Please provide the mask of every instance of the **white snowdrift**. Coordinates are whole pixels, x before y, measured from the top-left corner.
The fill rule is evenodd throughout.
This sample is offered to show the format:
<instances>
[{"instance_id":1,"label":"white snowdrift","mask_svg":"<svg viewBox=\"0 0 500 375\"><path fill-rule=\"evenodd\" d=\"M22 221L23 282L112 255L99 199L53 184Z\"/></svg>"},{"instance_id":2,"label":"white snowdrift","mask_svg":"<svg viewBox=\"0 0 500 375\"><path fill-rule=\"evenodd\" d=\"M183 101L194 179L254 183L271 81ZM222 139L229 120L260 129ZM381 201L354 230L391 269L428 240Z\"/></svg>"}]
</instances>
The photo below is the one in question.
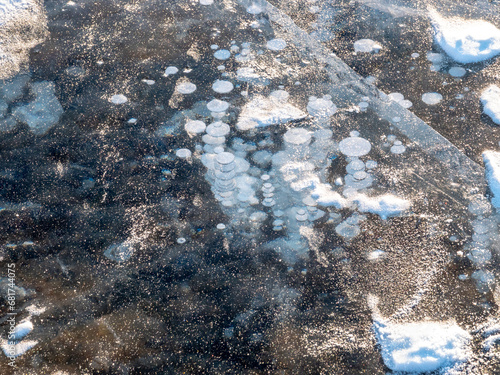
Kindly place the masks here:
<instances>
[{"instance_id":1,"label":"white snowdrift","mask_svg":"<svg viewBox=\"0 0 500 375\"><path fill-rule=\"evenodd\" d=\"M483 105L483 112L491 118L493 122L500 125L500 88L495 85L491 85L485 89L482 93L480 98Z\"/></svg>"},{"instance_id":2,"label":"white snowdrift","mask_svg":"<svg viewBox=\"0 0 500 375\"><path fill-rule=\"evenodd\" d=\"M487 60L499 54L500 54L500 31L496 26L489 22L482 20L469 20L456 17L450 18L444 18L434 10L430 10L431 21L435 32L435 40L446 53L454 60L461 63L473 63Z\"/></svg>"}]
</instances>

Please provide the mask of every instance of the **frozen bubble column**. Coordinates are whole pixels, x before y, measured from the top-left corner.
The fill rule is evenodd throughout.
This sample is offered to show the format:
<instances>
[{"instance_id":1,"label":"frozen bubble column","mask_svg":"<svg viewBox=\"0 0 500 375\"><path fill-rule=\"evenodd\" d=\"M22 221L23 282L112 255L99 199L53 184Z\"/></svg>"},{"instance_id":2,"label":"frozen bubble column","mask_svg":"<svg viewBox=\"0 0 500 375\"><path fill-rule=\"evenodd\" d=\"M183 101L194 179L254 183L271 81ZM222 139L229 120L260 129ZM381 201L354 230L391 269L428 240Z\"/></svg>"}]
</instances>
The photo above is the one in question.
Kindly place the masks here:
<instances>
[{"instance_id":1,"label":"frozen bubble column","mask_svg":"<svg viewBox=\"0 0 500 375\"><path fill-rule=\"evenodd\" d=\"M236 174L235 171L236 166L235 161L235 157L232 153L226 152L220 152L215 158L215 181L212 188L217 200L221 201L224 206L231 207L235 204L234 194L236 186L234 178Z\"/></svg>"},{"instance_id":2,"label":"frozen bubble column","mask_svg":"<svg viewBox=\"0 0 500 375\"><path fill-rule=\"evenodd\" d=\"M494 216L489 216L492 212L489 203L485 198L481 196L472 201L469 206L469 210L476 218L471 222L473 229L472 241L466 245L467 256L477 270L470 276L475 280L478 291L485 293L494 288L495 284L495 277L493 273L488 270L492 256L491 247L498 244L500 239L498 233L498 224Z\"/></svg>"},{"instance_id":3,"label":"frozen bubble column","mask_svg":"<svg viewBox=\"0 0 500 375\"><path fill-rule=\"evenodd\" d=\"M333 132L331 131L330 117L337 112L337 107L332 101L330 95L324 95L321 99L311 95L307 107L308 113L314 118L314 122L318 125L320 129L314 132L314 143L316 152L312 156L315 160L316 167L320 169L322 179L326 181L328 170L331 160L331 156L338 153L338 145L332 141Z\"/></svg>"},{"instance_id":4,"label":"frozen bubble column","mask_svg":"<svg viewBox=\"0 0 500 375\"><path fill-rule=\"evenodd\" d=\"M273 189L274 213L275 218L274 227L276 231L286 227L286 237L280 240L285 243L275 247L280 249L286 261L293 263L299 258L306 256L309 248L307 238L303 237L301 233L313 233L312 228L315 221L325 216L325 212L318 208L315 201L310 195L315 186L326 181L322 176L321 171L324 167L322 164L326 158L331 147L331 132L323 131L314 133L304 128L292 128L285 133L283 137L284 149L272 156L272 171L274 175L272 186L268 183L263 184L263 189L270 193L271 187L276 188L277 194Z\"/></svg>"},{"instance_id":5,"label":"frozen bubble column","mask_svg":"<svg viewBox=\"0 0 500 375\"><path fill-rule=\"evenodd\" d=\"M479 291L485 293L491 290L495 287L495 268L492 262L494 255L500 255L500 237L499 233L500 215L500 153L495 151L484 151L483 157L485 168L486 179L488 183L489 192L491 196L491 204L487 198L480 194L474 197L468 207L469 211L474 217L471 223L473 230L472 240L464 248L467 252L467 256L477 270L472 275L472 279L474 280Z\"/></svg>"}]
</instances>

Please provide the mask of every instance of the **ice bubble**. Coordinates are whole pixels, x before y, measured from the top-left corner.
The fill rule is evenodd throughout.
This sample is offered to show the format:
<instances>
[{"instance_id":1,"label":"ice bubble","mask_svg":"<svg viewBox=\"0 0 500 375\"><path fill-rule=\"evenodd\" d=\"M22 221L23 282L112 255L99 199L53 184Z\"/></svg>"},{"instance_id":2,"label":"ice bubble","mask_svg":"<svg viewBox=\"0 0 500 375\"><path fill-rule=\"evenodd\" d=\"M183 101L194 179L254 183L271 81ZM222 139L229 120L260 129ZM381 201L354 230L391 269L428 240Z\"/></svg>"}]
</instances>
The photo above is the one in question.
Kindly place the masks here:
<instances>
[{"instance_id":1,"label":"ice bubble","mask_svg":"<svg viewBox=\"0 0 500 375\"><path fill-rule=\"evenodd\" d=\"M391 150L390 148L391 153L396 154L401 154L405 152L406 151L406 147L403 145L402 145L401 141L395 141L393 147L392 145Z\"/></svg>"},{"instance_id":2,"label":"ice bubble","mask_svg":"<svg viewBox=\"0 0 500 375\"><path fill-rule=\"evenodd\" d=\"M231 92L233 90L234 86L231 82L223 80L217 80L213 83L212 87L213 91L223 94Z\"/></svg>"},{"instance_id":3,"label":"ice bubble","mask_svg":"<svg viewBox=\"0 0 500 375\"><path fill-rule=\"evenodd\" d=\"M328 117L332 115L337 111L337 107L335 105L331 100L331 97L325 95L323 98L317 98L313 96L310 97L307 107L307 110L310 115L317 117Z\"/></svg>"},{"instance_id":4,"label":"ice bubble","mask_svg":"<svg viewBox=\"0 0 500 375\"><path fill-rule=\"evenodd\" d=\"M248 7L247 7L246 11L250 14L257 15L263 12L262 8L260 6L254 3L253 3Z\"/></svg>"},{"instance_id":5,"label":"ice bubble","mask_svg":"<svg viewBox=\"0 0 500 375\"><path fill-rule=\"evenodd\" d=\"M433 62L431 63L437 64L441 63L443 60L443 55L439 53L429 52L428 52L426 56L428 61Z\"/></svg>"},{"instance_id":6,"label":"ice bubble","mask_svg":"<svg viewBox=\"0 0 500 375\"><path fill-rule=\"evenodd\" d=\"M230 133L230 129L229 125L220 121L216 121L216 122L210 124L206 129L206 133L214 137L221 137L225 136Z\"/></svg>"},{"instance_id":7,"label":"ice bubble","mask_svg":"<svg viewBox=\"0 0 500 375\"><path fill-rule=\"evenodd\" d=\"M127 102L128 100L128 99L125 95L119 94L118 94L111 96L109 99L110 102L114 104L123 104Z\"/></svg>"},{"instance_id":8,"label":"ice bubble","mask_svg":"<svg viewBox=\"0 0 500 375\"><path fill-rule=\"evenodd\" d=\"M412 53L411 55L412 59L413 57L414 59L419 57L420 55L421 54L414 52L416 53Z\"/></svg>"},{"instance_id":9,"label":"ice bubble","mask_svg":"<svg viewBox=\"0 0 500 375\"><path fill-rule=\"evenodd\" d=\"M483 112L491 118L493 122L500 125L500 88L495 85L489 85L486 89L482 91L480 99L483 106Z\"/></svg>"},{"instance_id":10,"label":"ice bubble","mask_svg":"<svg viewBox=\"0 0 500 375\"><path fill-rule=\"evenodd\" d=\"M126 122L132 124L133 124L137 123L137 119L135 118L131 118Z\"/></svg>"},{"instance_id":11,"label":"ice bubble","mask_svg":"<svg viewBox=\"0 0 500 375\"><path fill-rule=\"evenodd\" d=\"M218 113L224 112L229 108L229 104L228 102L217 99L214 99L207 103L207 109L212 112L220 112Z\"/></svg>"},{"instance_id":12,"label":"ice bubble","mask_svg":"<svg viewBox=\"0 0 500 375\"><path fill-rule=\"evenodd\" d=\"M387 140L390 142L394 142L398 139L397 138L395 135L391 134L387 136Z\"/></svg>"},{"instance_id":13,"label":"ice bubble","mask_svg":"<svg viewBox=\"0 0 500 375\"><path fill-rule=\"evenodd\" d=\"M182 94L190 94L196 91L196 85L191 82L187 81L176 84L176 91Z\"/></svg>"},{"instance_id":14,"label":"ice bubble","mask_svg":"<svg viewBox=\"0 0 500 375\"><path fill-rule=\"evenodd\" d=\"M270 93L270 97L271 97L277 100L278 102L285 103L288 101L289 97L290 96L288 92L284 90L275 90Z\"/></svg>"},{"instance_id":15,"label":"ice bubble","mask_svg":"<svg viewBox=\"0 0 500 375\"><path fill-rule=\"evenodd\" d=\"M287 143L295 145L301 145L310 143L312 136L311 138L311 133L307 130L303 128L292 128L285 133L283 137L284 141Z\"/></svg>"},{"instance_id":16,"label":"ice bubble","mask_svg":"<svg viewBox=\"0 0 500 375\"><path fill-rule=\"evenodd\" d=\"M348 224L345 220L338 225L336 226L335 230L337 234L348 240L353 238L360 234L362 232L361 231L359 227L360 226Z\"/></svg>"},{"instance_id":17,"label":"ice bubble","mask_svg":"<svg viewBox=\"0 0 500 375\"><path fill-rule=\"evenodd\" d=\"M265 212L261 211L257 211L253 213L252 213L249 218L251 222L262 222L266 220L267 216L267 215Z\"/></svg>"},{"instance_id":18,"label":"ice bubble","mask_svg":"<svg viewBox=\"0 0 500 375\"><path fill-rule=\"evenodd\" d=\"M177 238L176 242L179 244L183 244L186 243L186 239L184 237L181 237Z\"/></svg>"},{"instance_id":19,"label":"ice bubble","mask_svg":"<svg viewBox=\"0 0 500 375\"><path fill-rule=\"evenodd\" d=\"M412 103L410 100L403 100L398 103L402 106L402 107L407 109L412 107L413 104Z\"/></svg>"},{"instance_id":20,"label":"ice bubble","mask_svg":"<svg viewBox=\"0 0 500 375\"><path fill-rule=\"evenodd\" d=\"M354 44L354 49L356 53L360 52L361 53L378 53L382 47L379 43L370 39L359 39L361 40L357 40Z\"/></svg>"},{"instance_id":21,"label":"ice bubble","mask_svg":"<svg viewBox=\"0 0 500 375\"><path fill-rule=\"evenodd\" d=\"M308 220L308 213L303 209L298 209L296 212L295 219L300 222L303 222Z\"/></svg>"},{"instance_id":22,"label":"ice bubble","mask_svg":"<svg viewBox=\"0 0 500 375\"><path fill-rule=\"evenodd\" d=\"M155 81L153 80L146 79L142 79L142 82L148 85L154 85L155 83Z\"/></svg>"},{"instance_id":23,"label":"ice bubble","mask_svg":"<svg viewBox=\"0 0 500 375\"><path fill-rule=\"evenodd\" d=\"M165 69L164 76L166 77L170 75L174 75L174 74L178 73L178 68L174 66L170 66Z\"/></svg>"},{"instance_id":24,"label":"ice bubble","mask_svg":"<svg viewBox=\"0 0 500 375\"><path fill-rule=\"evenodd\" d=\"M466 70L462 67L456 67L456 66L449 69L449 74L454 77L462 77L466 74Z\"/></svg>"},{"instance_id":25,"label":"ice bubble","mask_svg":"<svg viewBox=\"0 0 500 375\"><path fill-rule=\"evenodd\" d=\"M424 93L422 96L422 101L427 104L430 105L435 105L439 103L443 98L441 94L434 92L430 92L428 93Z\"/></svg>"},{"instance_id":26,"label":"ice bubble","mask_svg":"<svg viewBox=\"0 0 500 375\"><path fill-rule=\"evenodd\" d=\"M204 134L202 138L202 141L208 145L213 146L221 145L225 143L225 137L215 137L208 134Z\"/></svg>"},{"instance_id":27,"label":"ice bubble","mask_svg":"<svg viewBox=\"0 0 500 375\"><path fill-rule=\"evenodd\" d=\"M359 103L358 102L358 106L362 112L366 111L369 106L369 103L364 101L363 101Z\"/></svg>"},{"instance_id":28,"label":"ice bubble","mask_svg":"<svg viewBox=\"0 0 500 375\"><path fill-rule=\"evenodd\" d=\"M396 92L392 93L391 92L388 96L391 100L399 103L400 102L404 100L404 95L400 93Z\"/></svg>"},{"instance_id":29,"label":"ice bubble","mask_svg":"<svg viewBox=\"0 0 500 375\"><path fill-rule=\"evenodd\" d=\"M401 117L397 116L392 118L392 122L397 123L399 123L401 121Z\"/></svg>"},{"instance_id":30,"label":"ice bubble","mask_svg":"<svg viewBox=\"0 0 500 375\"><path fill-rule=\"evenodd\" d=\"M468 255L468 257L475 267L481 267L483 266L491 260L492 255L490 251L486 249L472 249Z\"/></svg>"},{"instance_id":31,"label":"ice bubble","mask_svg":"<svg viewBox=\"0 0 500 375\"><path fill-rule=\"evenodd\" d=\"M470 211L473 215L482 216L486 216L490 214L492 210L491 206L485 197L481 196L479 196L472 199L472 200L468 207L469 213ZM500 188L500 179L498 187ZM484 159L484 154L483 157Z\"/></svg>"},{"instance_id":32,"label":"ice bubble","mask_svg":"<svg viewBox=\"0 0 500 375\"><path fill-rule=\"evenodd\" d=\"M266 45L268 49L269 49L273 51L279 51L284 49L285 48L287 44L285 40L278 38L270 40L269 40Z\"/></svg>"},{"instance_id":33,"label":"ice bubble","mask_svg":"<svg viewBox=\"0 0 500 375\"><path fill-rule=\"evenodd\" d=\"M282 227L284 225L284 221L280 219L275 220L273 222L273 226L277 226Z\"/></svg>"},{"instance_id":34,"label":"ice bubble","mask_svg":"<svg viewBox=\"0 0 500 375\"><path fill-rule=\"evenodd\" d=\"M229 152L221 152L223 153L219 153L216 157L216 161L220 164L223 165L227 165L233 163L235 159L235 155Z\"/></svg>"},{"instance_id":35,"label":"ice bubble","mask_svg":"<svg viewBox=\"0 0 500 375\"><path fill-rule=\"evenodd\" d=\"M352 157L357 157L365 155L369 153L371 149L371 145L369 141L363 138L355 136L355 137L351 136L351 137L346 138L339 143L339 148L341 153L347 156Z\"/></svg>"},{"instance_id":36,"label":"ice bubble","mask_svg":"<svg viewBox=\"0 0 500 375\"><path fill-rule=\"evenodd\" d=\"M264 199L262 203L264 205L262 206L269 207L273 207L276 203L274 199L270 197L268 197Z\"/></svg>"},{"instance_id":37,"label":"ice bubble","mask_svg":"<svg viewBox=\"0 0 500 375\"><path fill-rule=\"evenodd\" d=\"M481 220L475 220L472 222L473 228L475 233L482 234L484 234L490 232L494 230L496 225L492 220L488 219L485 219Z\"/></svg>"},{"instance_id":38,"label":"ice bubble","mask_svg":"<svg viewBox=\"0 0 500 375\"><path fill-rule=\"evenodd\" d=\"M190 134L199 134L204 132L206 128L206 124L202 121L198 120L190 120L186 122L185 127L186 132Z\"/></svg>"},{"instance_id":39,"label":"ice bubble","mask_svg":"<svg viewBox=\"0 0 500 375\"><path fill-rule=\"evenodd\" d=\"M367 178L368 176L368 174L366 172L362 171L358 171L354 173L353 176L355 180L361 181Z\"/></svg>"},{"instance_id":40,"label":"ice bubble","mask_svg":"<svg viewBox=\"0 0 500 375\"><path fill-rule=\"evenodd\" d=\"M214 3L214 0L199 0L199 3L202 5L210 5Z\"/></svg>"},{"instance_id":41,"label":"ice bubble","mask_svg":"<svg viewBox=\"0 0 500 375\"><path fill-rule=\"evenodd\" d=\"M190 150L185 148L182 148L176 151L176 156L182 159L186 159L190 158L192 153L191 152Z\"/></svg>"},{"instance_id":42,"label":"ice bubble","mask_svg":"<svg viewBox=\"0 0 500 375\"><path fill-rule=\"evenodd\" d=\"M209 47L213 50L215 50L219 49L219 46L217 44L213 44Z\"/></svg>"},{"instance_id":43,"label":"ice bubble","mask_svg":"<svg viewBox=\"0 0 500 375\"><path fill-rule=\"evenodd\" d=\"M272 153L266 150L262 150L255 152L252 156L252 160L257 164L261 166L265 166L267 165L271 162L272 154Z\"/></svg>"},{"instance_id":44,"label":"ice bubble","mask_svg":"<svg viewBox=\"0 0 500 375\"><path fill-rule=\"evenodd\" d=\"M222 230L226 228L226 225L222 223L217 224L217 229Z\"/></svg>"},{"instance_id":45,"label":"ice bubble","mask_svg":"<svg viewBox=\"0 0 500 375\"><path fill-rule=\"evenodd\" d=\"M490 289L492 289L495 284L495 276L491 272L483 270L479 270L474 272L471 276L476 282L476 286L479 292L483 293L487 293Z\"/></svg>"},{"instance_id":46,"label":"ice bubble","mask_svg":"<svg viewBox=\"0 0 500 375\"><path fill-rule=\"evenodd\" d=\"M119 263L125 262L132 256L135 251L133 244L127 241L117 244L110 245L104 253L106 257Z\"/></svg>"},{"instance_id":47,"label":"ice bubble","mask_svg":"<svg viewBox=\"0 0 500 375\"><path fill-rule=\"evenodd\" d=\"M356 160L354 160L349 163L346 168L347 173L353 174L359 171L363 171L365 168L365 163L362 161L358 159Z\"/></svg>"},{"instance_id":48,"label":"ice bubble","mask_svg":"<svg viewBox=\"0 0 500 375\"><path fill-rule=\"evenodd\" d=\"M219 49L221 50L217 50L214 54L214 57L219 60L226 60L230 58L231 54L232 53L228 50L224 49Z\"/></svg>"}]
</instances>

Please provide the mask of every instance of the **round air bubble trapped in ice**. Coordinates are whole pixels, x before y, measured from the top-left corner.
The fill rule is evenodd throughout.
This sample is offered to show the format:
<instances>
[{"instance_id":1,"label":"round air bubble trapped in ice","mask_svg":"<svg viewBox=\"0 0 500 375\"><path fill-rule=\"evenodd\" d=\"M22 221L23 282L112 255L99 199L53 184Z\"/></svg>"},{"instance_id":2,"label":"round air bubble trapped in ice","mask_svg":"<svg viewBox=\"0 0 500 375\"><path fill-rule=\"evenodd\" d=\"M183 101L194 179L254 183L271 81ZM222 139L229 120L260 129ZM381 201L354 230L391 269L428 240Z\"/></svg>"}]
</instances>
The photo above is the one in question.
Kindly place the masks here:
<instances>
[{"instance_id":1,"label":"round air bubble trapped in ice","mask_svg":"<svg viewBox=\"0 0 500 375\"><path fill-rule=\"evenodd\" d=\"M203 133L206 129L206 125L203 121L197 120L189 120L185 125L185 129L187 133L192 134L198 134Z\"/></svg>"},{"instance_id":2,"label":"round air bubble trapped in ice","mask_svg":"<svg viewBox=\"0 0 500 375\"><path fill-rule=\"evenodd\" d=\"M342 140L339 144L339 148L341 153L349 157L358 157L363 156L369 153L371 149L371 145L369 141L363 138L359 137L349 137Z\"/></svg>"},{"instance_id":3,"label":"round air bubble trapped in ice","mask_svg":"<svg viewBox=\"0 0 500 375\"><path fill-rule=\"evenodd\" d=\"M275 39L268 41L266 45L268 49L272 50L273 51L278 51L283 50L286 46L287 44L285 40L277 38L278 39Z\"/></svg>"},{"instance_id":4,"label":"round air bubble trapped in ice","mask_svg":"<svg viewBox=\"0 0 500 375\"><path fill-rule=\"evenodd\" d=\"M234 86L231 82L223 80L217 80L213 83L212 87L213 91L214 91L221 94L225 94L230 92L233 90Z\"/></svg>"},{"instance_id":5,"label":"round air bubble trapped in ice","mask_svg":"<svg viewBox=\"0 0 500 375\"><path fill-rule=\"evenodd\" d=\"M229 104L228 102L216 99L213 99L213 100L207 103L207 109L212 112L224 112L229 108Z\"/></svg>"},{"instance_id":6,"label":"round air bubble trapped in ice","mask_svg":"<svg viewBox=\"0 0 500 375\"><path fill-rule=\"evenodd\" d=\"M222 61L229 59L231 55L230 51L225 49L219 49L221 50L217 50L214 54L214 57L219 60L223 60Z\"/></svg>"}]
</instances>

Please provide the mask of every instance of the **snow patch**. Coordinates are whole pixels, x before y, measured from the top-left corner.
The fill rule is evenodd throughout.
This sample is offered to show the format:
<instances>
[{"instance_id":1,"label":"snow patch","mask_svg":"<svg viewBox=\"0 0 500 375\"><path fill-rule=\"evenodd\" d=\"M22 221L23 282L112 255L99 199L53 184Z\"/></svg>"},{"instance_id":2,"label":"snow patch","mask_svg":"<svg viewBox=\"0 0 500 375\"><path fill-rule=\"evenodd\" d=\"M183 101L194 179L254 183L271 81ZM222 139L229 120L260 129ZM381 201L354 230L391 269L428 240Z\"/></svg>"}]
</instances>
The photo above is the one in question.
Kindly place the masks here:
<instances>
[{"instance_id":1,"label":"snow patch","mask_svg":"<svg viewBox=\"0 0 500 375\"><path fill-rule=\"evenodd\" d=\"M493 122L500 125L500 88L495 85L491 85L485 89L482 93L480 98L483 105L483 112L491 118Z\"/></svg>"},{"instance_id":2,"label":"snow patch","mask_svg":"<svg viewBox=\"0 0 500 375\"><path fill-rule=\"evenodd\" d=\"M483 154L483 158L485 165L486 172L486 176L488 183L490 189L494 196L491 200L492 205L496 208L500 208L500 152L492 151L484 151Z\"/></svg>"},{"instance_id":3,"label":"snow patch","mask_svg":"<svg viewBox=\"0 0 500 375\"><path fill-rule=\"evenodd\" d=\"M392 216L396 216L409 209L411 205L410 201L388 194L375 197L369 197L363 194L358 194L351 198L353 202L357 203L359 211L373 213L379 215L384 220Z\"/></svg>"},{"instance_id":4,"label":"snow patch","mask_svg":"<svg viewBox=\"0 0 500 375\"><path fill-rule=\"evenodd\" d=\"M370 39L360 39L354 43L354 49L357 54L359 52L364 53L378 53L382 47L379 43Z\"/></svg>"},{"instance_id":5,"label":"snow patch","mask_svg":"<svg viewBox=\"0 0 500 375\"><path fill-rule=\"evenodd\" d=\"M296 121L306 117L306 113L288 103L279 100L270 95L268 98L262 96L258 96L244 106L237 123L237 128L240 130L249 130L259 127L263 127L285 123L291 121Z\"/></svg>"},{"instance_id":6,"label":"snow patch","mask_svg":"<svg viewBox=\"0 0 500 375\"><path fill-rule=\"evenodd\" d=\"M451 366L457 363L466 361L470 355L468 345L471 339L469 334L455 323L437 322L422 322L397 324L388 322L382 319L375 319L373 326L377 339L382 349L382 357L387 367L394 371L417 372L429 372Z\"/></svg>"},{"instance_id":7,"label":"snow patch","mask_svg":"<svg viewBox=\"0 0 500 375\"><path fill-rule=\"evenodd\" d=\"M434 10L430 10L431 19L435 32L435 40L446 53L454 60L461 63L474 63L490 59L500 53L500 31L496 26L489 22L482 20L468 20L456 17L452 18L444 18Z\"/></svg>"}]
</instances>

